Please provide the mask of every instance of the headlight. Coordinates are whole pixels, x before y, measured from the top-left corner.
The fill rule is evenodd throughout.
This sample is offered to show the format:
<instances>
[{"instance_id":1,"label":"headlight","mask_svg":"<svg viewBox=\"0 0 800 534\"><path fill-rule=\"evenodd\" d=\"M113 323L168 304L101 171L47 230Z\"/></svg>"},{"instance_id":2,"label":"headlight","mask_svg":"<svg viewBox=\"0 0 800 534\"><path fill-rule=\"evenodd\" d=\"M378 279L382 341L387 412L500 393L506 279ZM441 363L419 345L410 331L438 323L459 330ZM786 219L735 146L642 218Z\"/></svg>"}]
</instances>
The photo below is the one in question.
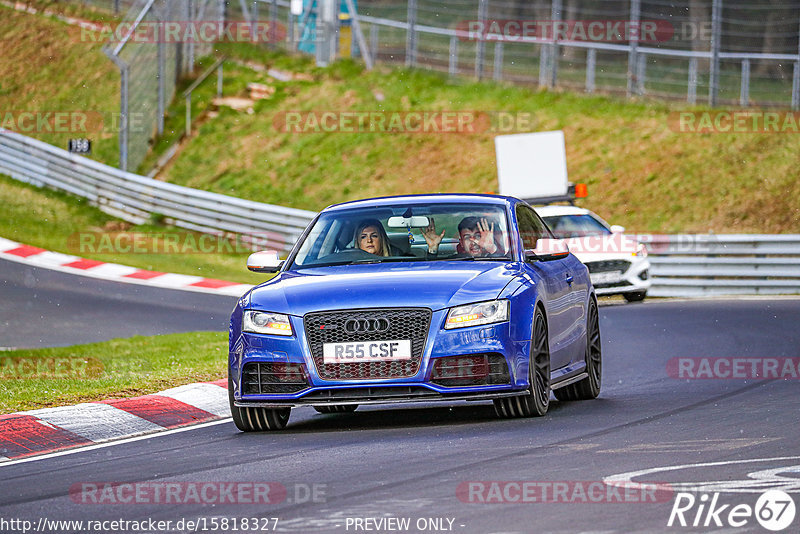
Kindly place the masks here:
<instances>
[{"instance_id":1,"label":"headlight","mask_svg":"<svg viewBox=\"0 0 800 534\"><path fill-rule=\"evenodd\" d=\"M648 253L646 246L643 244L639 244L637 248L637 251L632 255L639 257L647 257Z\"/></svg>"},{"instance_id":2,"label":"headlight","mask_svg":"<svg viewBox=\"0 0 800 534\"><path fill-rule=\"evenodd\" d=\"M445 329L449 329L474 326L507 321L509 317L509 300L495 300L454 307L449 311L445 325Z\"/></svg>"},{"instance_id":3,"label":"headlight","mask_svg":"<svg viewBox=\"0 0 800 534\"><path fill-rule=\"evenodd\" d=\"M242 330L245 332L249 332L287 336L293 335L292 328L287 315L260 311L246 310L243 315Z\"/></svg>"}]
</instances>

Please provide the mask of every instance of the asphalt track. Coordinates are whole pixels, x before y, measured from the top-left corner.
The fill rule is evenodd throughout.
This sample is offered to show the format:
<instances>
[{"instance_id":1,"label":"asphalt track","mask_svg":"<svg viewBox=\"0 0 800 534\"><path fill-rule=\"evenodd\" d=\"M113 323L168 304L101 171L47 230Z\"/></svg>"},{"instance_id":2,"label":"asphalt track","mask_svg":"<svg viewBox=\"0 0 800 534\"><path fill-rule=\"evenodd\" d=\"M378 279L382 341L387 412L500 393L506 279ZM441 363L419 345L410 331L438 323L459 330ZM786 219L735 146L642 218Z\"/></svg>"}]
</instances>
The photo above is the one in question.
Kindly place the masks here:
<instances>
[{"instance_id":1,"label":"asphalt track","mask_svg":"<svg viewBox=\"0 0 800 534\"><path fill-rule=\"evenodd\" d=\"M135 284L120 283L64 273L0 259L0 347L13 348L33 348L105 341L113 338L208 330L226 330L230 314L237 300L233 297L151 287Z\"/></svg>"},{"instance_id":2,"label":"asphalt track","mask_svg":"<svg viewBox=\"0 0 800 534\"><path fill-rule=\"evenodd\" d=\"M677 379L668 374L668 361L676 357L771 358L800 356L800 299L766 299L762 300L654 301L631 305L603 305L600 311L604 361L602 394L597 400L571 403L552 401L547 417L497 421L489 404L415 405L401 408L369 407L347 415L319 415L310 408L294 409L288 428L280 433L242 434L229 421L58 456L0 466L0 532L20 532L2 520L27 520L45 532L86 532L90 524L55 527L50 520L172 520L171 531L233 532L232 518L261 518L257 529L240 527L238 532L272 531L276 517L278 532L458 532L467 533L610 532L768 532L752 517L740 529L727 526L727 511L719 516L725 526L703 526L704 514L697 527L667 527L676 493L663 498L640 493L621 499L606 491L599 502L586 502L575 488L613 479L663 483L675 493L691 486L710 497L719 492L717 505L754 504L761 491L778 486L791 494L800 509L800 384L799 380ZM204 295L181 294L179 305L174 296L135 302L149 311L139 318L141 333L220 320L220 296L203 303ZM209 483L272 483L273 502L196 504L186 489ZM85 482L149 483L150 493L139 502L92 504L88 493L68 494ZM491 487L507 489L498 500L522 499L511 482L567 482L571 490L554 502L499 502ZM41 303L61 297L62 307L90 297L89 284L80 290L52 283L54 293L36 286ZM105 317L129 307L124 295L142 288L116 288L118 297L91 301L94 310ZM153 497L154 483L186 482L177 498ZM164 532L157 528L128 529L108 523L106 532ZM177 520L205 520L200 528L175 530ZM161 323L178 308L187 316L178 326ZM87 335L100 336L107 324L92 324ZM798 532L800 511L785 532ZM698 509L697 505L684 514L690 526ZM487 490L461 494L466 487ZM496 502L479 503L479 494Z\"/></svg>"}]
</instances>

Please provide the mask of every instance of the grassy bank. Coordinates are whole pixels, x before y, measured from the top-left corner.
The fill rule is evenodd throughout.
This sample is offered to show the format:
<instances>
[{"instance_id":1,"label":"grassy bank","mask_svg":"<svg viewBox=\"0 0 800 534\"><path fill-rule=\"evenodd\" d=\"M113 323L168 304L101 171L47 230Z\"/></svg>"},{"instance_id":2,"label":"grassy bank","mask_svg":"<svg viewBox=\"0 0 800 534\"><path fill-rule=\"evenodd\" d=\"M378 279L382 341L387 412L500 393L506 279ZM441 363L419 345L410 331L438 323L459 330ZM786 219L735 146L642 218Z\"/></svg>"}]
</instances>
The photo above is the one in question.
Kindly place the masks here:
<instances>
[{"instance_id":1,"label":"grassy bank","mask_svg":"<svg viewBox=\"0 0 800 534\"><path fill-rule=\"evenodd\" d=\"M698 134L677 132L670 128L670 114L684 105L561 92L543 91L503 84L454 80L435 73L380 67L370 72L347 60L324 69L312 68L308 60L239 46L224 50L229 55L304 75L303 79L284 82L267 79L263 73L234 68L226 70L226 95L246 96L246 82L267 80L276 92L270 99L255 102L252 113L225 108L205 120L161 178L184 185L277 204L316 210L334 202L374 195L433 192L493 191L497 188L493 138L497 132L432 134L410 133L287 133L277 126L286 112L365 111L456 111L505 112L530 119L531 125L514 131L565 130L570 180L589 183L590 197L581 203L631 230L661 232L800 232L799 184L796 164L800 151L800 136L759 134Z\"/></svg>"},{"instance_id":2,"label":"grassy bank","mask_svg":"<svg viewBox=\"0 0 800 534\"><path fill-rule=\"evenodd\" d=\"M118 397L129 397L152 393L188 383L217 380L226 377L227 333L207 332L195 332L147 337L139 336L99 343L42 349L24 349L0 352L0 414L45 407L74 404L79 402Z\"/></svg>"},{"instance_id":3,"label":"grassy bank","mask_svg":"<svg viewBox=\"0 0 800 534\"><path fill-rule=\"evenodd\" d=\"M116 166L119 158L118 135L113 125L114 118L119 112L119 71L102 52L102 42L93 38L96 34L43 15L35 15L0 6L0 39L3 43L0 59L0 125L65 149L70 138L87 138L92 139L92 159ZM110 16L85 8L60 3L39 1L32 4L37 10L47 9L93 21L112 20ZM19 121L20 112L35 112L39 118L56 113L74 113L79 120L49 127Z\"/></svg>"}]
</instances>

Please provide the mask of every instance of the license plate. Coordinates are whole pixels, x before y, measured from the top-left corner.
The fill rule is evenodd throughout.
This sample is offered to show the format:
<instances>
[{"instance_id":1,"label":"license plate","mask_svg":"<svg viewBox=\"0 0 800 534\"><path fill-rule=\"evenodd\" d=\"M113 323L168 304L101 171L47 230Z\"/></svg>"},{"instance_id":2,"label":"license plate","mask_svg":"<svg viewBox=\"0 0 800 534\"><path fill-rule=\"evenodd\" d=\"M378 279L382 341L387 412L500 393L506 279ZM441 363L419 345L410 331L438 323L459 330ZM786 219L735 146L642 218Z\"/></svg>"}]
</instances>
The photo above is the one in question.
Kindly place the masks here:
<instances>
[{"instance_id":1,"label":"license plate","mask_svg":"<svg viewBox=\"0 0 800 534\"><path fill-rule=\"evenodd\" d=\"M384 341L375 341L340 343L323 343L323 363L328 364L351 363L357 363L373 361L383 361L406 360L411 359L411 340L386 340Z\"/></svg>"},{"instance_id":2,"label":"license plate","mask_svg":"<svg viewBox=\"0 0 800 534\"><path fill-rule=\"evenodd\" d=\"M593 284L612 283L620 281L622 278L622 271L613 271L609 272L590 273L590 278Z\"/></svg>"}]
</instances>

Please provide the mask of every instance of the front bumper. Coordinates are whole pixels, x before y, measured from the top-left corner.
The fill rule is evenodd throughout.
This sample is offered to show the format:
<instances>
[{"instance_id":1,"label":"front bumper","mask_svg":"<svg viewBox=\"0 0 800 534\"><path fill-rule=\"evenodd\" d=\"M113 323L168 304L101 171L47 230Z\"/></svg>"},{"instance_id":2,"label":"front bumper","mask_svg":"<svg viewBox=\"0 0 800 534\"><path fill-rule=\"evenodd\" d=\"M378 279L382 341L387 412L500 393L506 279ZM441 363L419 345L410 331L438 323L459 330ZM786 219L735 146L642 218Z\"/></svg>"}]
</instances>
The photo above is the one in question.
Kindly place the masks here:
<instances>
[{"instance_id":1,"label":"front bumper","mask_svg":"<svg viewBox=\"0 0 800 534\"><path fill-rule=\"evenodd\" d=\"M410 376L394 378L370 378L326 379L312 356L302 317L290 317L294 334L290 337L244 333L240 334L230 354L230 375L233 381L235 405L245 407L285 407L308 405L378 404L391 403L469 400L486 400L519 394L527 389L527 366L530 340L517 341L512 339L510 322L449 330L443 328L446 310L432 312L418 370ZM476 384L443 385L439 372L446 360L440 359L453 356L465 356L468 361L478 362L482 359L489 364L484 368L490 373L499 373L500 361L505 367L504 384L494 379ZM291 375L289 387L269 388L270 392L265 392L262 386L262 374L269 374L268 382L278 382ZM257 364L259 387L252 387L252 364ZM273 378L281 369L289 370L278 378ZM247 370L245 384L242 378L243 370Z\"/></svg>"},{"instance_id":2,"label":"front bumper","mask_svg":"<svg viewBox=\"0 0 800 534\"><path fill-rule=\"evenodd\" d=\"M590 276L597 295L611 295L647 291L653 285L650 276L650 261L645 257L634 257L630 260L614 260L592 261L585 262L590 271Z\"/></svg>"}]
</instances>

